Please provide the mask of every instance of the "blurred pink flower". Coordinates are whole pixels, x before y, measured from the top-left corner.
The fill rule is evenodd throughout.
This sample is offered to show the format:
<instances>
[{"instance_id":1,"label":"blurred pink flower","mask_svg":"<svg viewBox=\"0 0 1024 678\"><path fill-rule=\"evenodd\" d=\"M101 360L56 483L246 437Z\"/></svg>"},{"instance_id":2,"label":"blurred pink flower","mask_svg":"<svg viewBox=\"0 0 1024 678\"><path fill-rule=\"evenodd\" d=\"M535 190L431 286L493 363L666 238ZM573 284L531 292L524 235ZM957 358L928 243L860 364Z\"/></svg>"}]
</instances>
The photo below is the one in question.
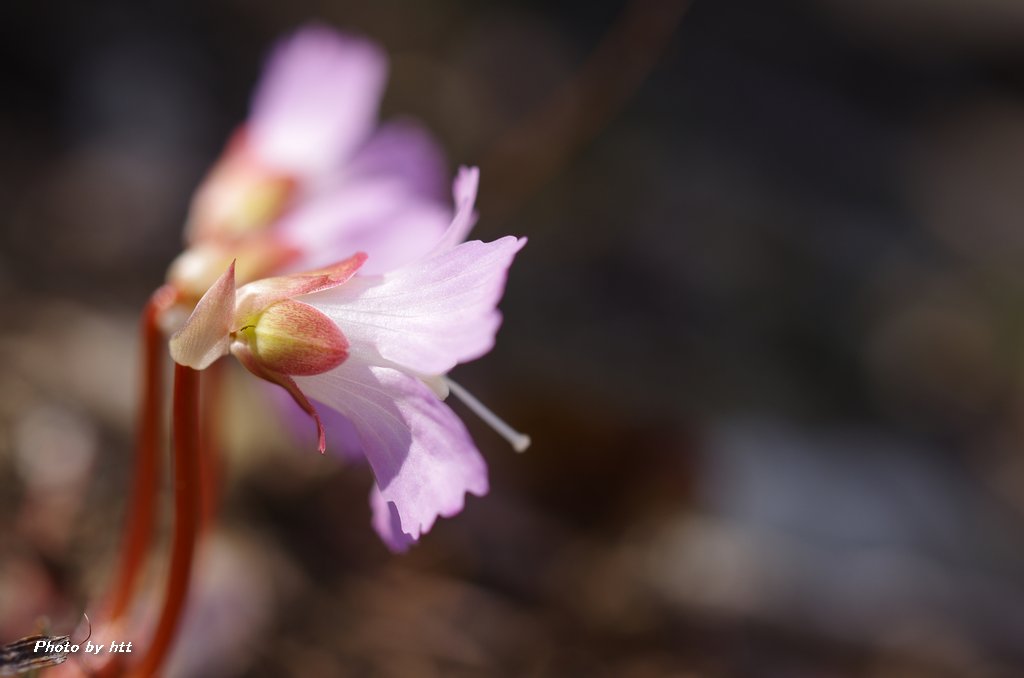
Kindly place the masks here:
<instances>
[{"instance_id":1,"label":"blurred pink flower","mask_svg":"<svg viewBox=\"0 0 1024 678\"><path fill-rule=\"evenodd\" d=\"M443 154L427 132L411 121L390 122L378 127L376 120L387 72L387 56L371 41L310 25L281 42L272 53L253 98L250 118L237 132L193 198L186 229L187 250L170 266L169 281L187 297L199 298L231 260L238 259L237 275L242 282L278 273L320 267L359 250L374 251L373 271L382 271L421 256L443 233L452 215L441 201L445 172Z\"/></svg>"}]
</instances>

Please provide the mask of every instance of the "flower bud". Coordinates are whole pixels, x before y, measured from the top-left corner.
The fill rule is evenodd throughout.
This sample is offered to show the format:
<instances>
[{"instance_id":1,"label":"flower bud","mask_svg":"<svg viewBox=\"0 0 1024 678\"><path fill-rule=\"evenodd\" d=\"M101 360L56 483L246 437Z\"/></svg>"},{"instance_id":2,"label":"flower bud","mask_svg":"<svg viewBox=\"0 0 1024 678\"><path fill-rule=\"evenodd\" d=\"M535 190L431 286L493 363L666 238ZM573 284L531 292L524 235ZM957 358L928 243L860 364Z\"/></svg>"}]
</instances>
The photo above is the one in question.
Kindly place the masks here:
<instances>
[{"instance_id":1,"label":"flower bud","mask_svg":"<svg viewBox=\"0 0 1024 678\"><path fill-rule=\"evenodd\" d=\"M282 374L296 376L309 376L323 373L341 364L348 356L348 341L335 323L322 313L305 303L288 299L272 305L261 314L253 325L243 329L253 355L262 367Z\"/></svg>"},{"instance_id":2,"label":"flower bud","mask_svg":"<svg viewBox=\"0 0 1024 678\"><path fill-rule=\"evenodd\" d=\"M296 191L297 181L294 177L266 166L251 152L245 129L235 135L226 153L204 181L191 206L186 230L190 244L212 240L234 240L267 230L289 205Z\"/></svg>"}]
</instances>

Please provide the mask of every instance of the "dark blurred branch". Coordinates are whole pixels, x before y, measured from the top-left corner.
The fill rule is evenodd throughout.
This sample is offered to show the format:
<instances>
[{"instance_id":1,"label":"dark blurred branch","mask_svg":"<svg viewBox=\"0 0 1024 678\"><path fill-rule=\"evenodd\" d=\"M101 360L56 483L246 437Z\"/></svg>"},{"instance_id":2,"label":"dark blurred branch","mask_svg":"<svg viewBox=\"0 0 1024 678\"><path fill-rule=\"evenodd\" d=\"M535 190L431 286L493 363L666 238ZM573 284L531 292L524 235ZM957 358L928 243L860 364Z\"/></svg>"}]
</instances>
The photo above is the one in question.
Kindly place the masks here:
<instances>
[{"instance_id":1,"label":"dark blurred branch","mask_svg":"<svg viewBox=\"0 0 1024 678\"><path fill-rule=\"evenodd\" d=\"M499 202L488 206L488 216L501 218L506 215L559 171L579 149L594 139L628 102L658 61L690 4L689 0L634 0L628 3L603 40L580 70L576 78L554 94L551 99L497 140L483 155L481 166L494 190L489 192Z\"/></svg>"}]
</instances>

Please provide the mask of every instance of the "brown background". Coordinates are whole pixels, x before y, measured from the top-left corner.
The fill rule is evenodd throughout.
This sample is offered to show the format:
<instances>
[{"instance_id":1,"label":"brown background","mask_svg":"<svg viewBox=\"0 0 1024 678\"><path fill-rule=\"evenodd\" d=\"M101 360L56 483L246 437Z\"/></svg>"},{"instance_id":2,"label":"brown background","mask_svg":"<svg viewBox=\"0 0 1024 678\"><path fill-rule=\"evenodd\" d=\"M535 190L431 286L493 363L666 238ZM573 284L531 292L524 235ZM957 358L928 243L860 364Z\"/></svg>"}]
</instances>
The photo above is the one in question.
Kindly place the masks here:
<instances>
[{"instance_id":1,"label":"brown background","mask_svg":"<svg viewBox=\"0 0 1024 678\"><path fill-rule=\"evenodd\" d=\"M244 112L264 54L275 38L313 18L379 39L393 58L384 115L408 114L426 121L448 149L450 164L482 164L479 238L513 233L531 238L512 270L497 349L454 375L535 440L523 457L466 415L492 471L492 494L439 526L409 556L390 556L367 525L369 473L291 442L244 387L232 392L224 504L216 537L200 560L198 597L175 660L177 675L433 675L874 677L1015 676L1024 672L1024 66L1024 5L1014 0L697 1L664 45L680 7L671 3L387 2L2 3L0 22L0 642L29 634L42 614L59 630L70 628L110 574L126 495L136 376L135 315L177 251L188 197Z\"/></svg>"}]
</instances>

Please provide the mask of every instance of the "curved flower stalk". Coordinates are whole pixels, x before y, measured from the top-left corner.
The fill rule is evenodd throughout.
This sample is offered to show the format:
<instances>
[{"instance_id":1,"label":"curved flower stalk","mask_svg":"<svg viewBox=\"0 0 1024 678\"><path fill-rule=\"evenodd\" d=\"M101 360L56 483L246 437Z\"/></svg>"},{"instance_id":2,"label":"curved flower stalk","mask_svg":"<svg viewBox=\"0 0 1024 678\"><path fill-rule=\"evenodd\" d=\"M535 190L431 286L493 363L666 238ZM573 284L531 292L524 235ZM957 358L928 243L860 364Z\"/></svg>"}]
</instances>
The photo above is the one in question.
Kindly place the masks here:
<instances>
[{"instance_id":1,"label":"curved flower stalk","mask_svg":"<svg viewBox=\"0 0 1024 678\"><path fill-rule=\"evenodd\" d=\"M472 221L472 199L475 192L476 171L463 171L455 191L463 200L451 226L430 254L413 263L384 274L356 275L369 259L362 252L323 270L259 280L237 288L233 263L206 293L170 344L172 357L179 364L201 371L230 352L254 375L284 388L317 423L321 452L326 447L325 434L314 401L340 412L353 425L359 445L375 474L376 486L371 497L375 527L389 547L400 552L430 529L438 516L451 516L461 510L466 492L482 496L488 489L486 466L461 421L442 400L452 385L444 375L456 365L482 356L492 348L501 317L497 309L511 261L526 241L509 236L490 243L474 241L457 244ZM506 429L515 448L526 449L528 438Z\"/></svg>"}]
</instances>

